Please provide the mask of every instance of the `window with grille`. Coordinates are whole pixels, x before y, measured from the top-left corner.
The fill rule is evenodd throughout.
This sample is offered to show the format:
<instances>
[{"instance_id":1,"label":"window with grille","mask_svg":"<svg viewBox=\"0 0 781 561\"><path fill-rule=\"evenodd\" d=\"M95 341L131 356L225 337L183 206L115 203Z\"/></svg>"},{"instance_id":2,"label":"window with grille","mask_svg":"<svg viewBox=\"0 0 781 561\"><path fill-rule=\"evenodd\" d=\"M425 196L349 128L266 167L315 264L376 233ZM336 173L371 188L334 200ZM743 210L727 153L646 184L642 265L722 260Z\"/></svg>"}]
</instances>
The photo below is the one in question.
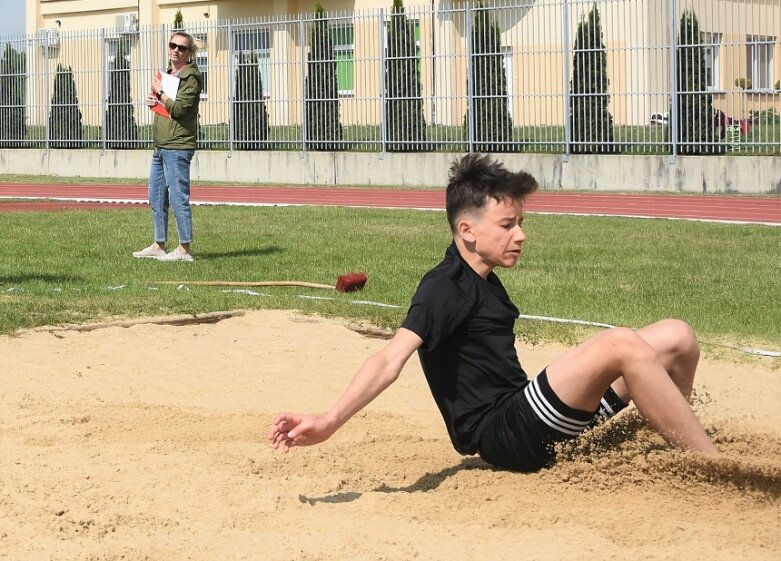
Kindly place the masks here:
<instances>
[{"instance_id":1,"label":"window with grille","mask_svg":"<svg viewBox=\"0 0 781 561\"><path fill-rule=\"evenodd\" d=\"M751 81L752 89L758 90L769 89L773 88L773 61L775 37L751 36L747 36L747 78Z\"/></svg>"},{"instance_id":2,"label":"window with grille","mask_svg":"<svg viewBox=\"0 0 781 561\"><path fill-rule=\"evenodd\" d=\"M339 95L354 95L354 28L352 24L341 24L330 28L330 34L337 66L337 85Z\"/></svg>"},{"instance_id":3,"label":"window with grille","mask_svg":"<svg viewBox=\"0 0 781 561\"><path fill-rule=\"evenodd\" d=\"M118 72L127 71L130 67L130 46L128 40L122 36L118 38L111 38L106 40L106 59L105 63L106 81L106 98L110 95L113 81L112 78L114 72ZM124 65L118 63L117 56L122 55L125 61Z\"/></svg>"},{"instance_id":4,"label":"window with grille","mask_svg":"<svg viewBox=\"0 0 781 561\"><path fill-rule=\"evenodd\" d=\"M261 77L263 89L263 97L268 99L270 90L270 68L271 34L269 29L258 28L241 30L234 32L233 39L234 63L236 68L243 65L252 64L253 58L258 67Z\"/></svg>"},{"instance_id":5,"label":"window with grille","mask_svg":"<svg viewBox=\"0 0 781 561\"><path fill-rule=\"evenodd\" d=\"M701 34L701 43L703 44L705 65L704 72L705 83L708 90L713 90L717 91L722 89L721 83L720 66L720 48L722 37L721 33L713 33L705 32Z\"/></svg>"},{"instance_id":6,"label":"window with grille","mask_svg":"<svg viewBox=\"0 0 781 561\"><path fill-rule=\"evenodd\" d=\"M202 90L200 95L201 99L208 99L208 35L205 33L194 33L193 38L199 41L202 41L206 48L198 49L195 60L202 77Z\"/></svg>"}]
</instances>

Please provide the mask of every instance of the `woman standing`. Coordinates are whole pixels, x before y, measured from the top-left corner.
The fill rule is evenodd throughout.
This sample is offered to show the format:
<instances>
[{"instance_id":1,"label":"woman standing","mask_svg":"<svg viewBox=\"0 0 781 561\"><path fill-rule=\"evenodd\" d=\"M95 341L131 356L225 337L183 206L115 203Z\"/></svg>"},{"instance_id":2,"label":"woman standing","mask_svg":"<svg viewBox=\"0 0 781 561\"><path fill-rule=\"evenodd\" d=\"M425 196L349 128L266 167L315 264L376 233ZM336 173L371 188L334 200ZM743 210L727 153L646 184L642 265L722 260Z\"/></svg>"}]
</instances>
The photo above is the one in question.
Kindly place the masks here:
<instances>
[{"instance_id":1,"label":"woman standing","mask_svg":"<svg viewBox=\"0 0 781 561\"><path fill-rule=\"evenodd\" d=\"M155 110L153 125L153 136L154 148L148 190L154 229L154 242L148 247L133 253L135 258L153 258L163 261L181 261L190 262L194 260L191 248L193 235L190 199L190 165L196 148L199 100L202 87L202 76L195 63L197 48L194 38L189 34L182 31L175 31L168 42L170 64L166 71L168 75L175 76L178 80L164 80L168 83L177 83L176 91L165 92L162 77L156 72L151 83L151 90L146 100L146 105ZM179 245L170 252L166 252L168 232L168 213L169 205L173 210L177 224Z\"/></svg>"}]
</instances>

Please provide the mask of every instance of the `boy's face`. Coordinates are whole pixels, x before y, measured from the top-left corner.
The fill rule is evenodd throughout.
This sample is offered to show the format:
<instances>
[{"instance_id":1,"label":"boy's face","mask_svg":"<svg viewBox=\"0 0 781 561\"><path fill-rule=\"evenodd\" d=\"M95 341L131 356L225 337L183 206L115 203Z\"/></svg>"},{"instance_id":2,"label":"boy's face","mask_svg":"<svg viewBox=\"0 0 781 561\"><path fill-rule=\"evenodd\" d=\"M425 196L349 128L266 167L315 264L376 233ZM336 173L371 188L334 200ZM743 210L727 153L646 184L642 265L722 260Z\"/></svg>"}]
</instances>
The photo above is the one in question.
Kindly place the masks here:
<instances>
[{"instance_id":1,"label":"boy's face","mask_svg":"<svg viewBox=\"0 0 781 561\"><path fill-rule=\"evenodd\" d=\"M470 224L462 232L462 237L469 245L473 253L474 260L472 264L478 273L485 276L495 267L513 267L519 259L526 236L522 228L523 219L522 200L507 200L497 201L490 197L481 213L476 213L465 220Z\"/></svg>"}]
</instances>

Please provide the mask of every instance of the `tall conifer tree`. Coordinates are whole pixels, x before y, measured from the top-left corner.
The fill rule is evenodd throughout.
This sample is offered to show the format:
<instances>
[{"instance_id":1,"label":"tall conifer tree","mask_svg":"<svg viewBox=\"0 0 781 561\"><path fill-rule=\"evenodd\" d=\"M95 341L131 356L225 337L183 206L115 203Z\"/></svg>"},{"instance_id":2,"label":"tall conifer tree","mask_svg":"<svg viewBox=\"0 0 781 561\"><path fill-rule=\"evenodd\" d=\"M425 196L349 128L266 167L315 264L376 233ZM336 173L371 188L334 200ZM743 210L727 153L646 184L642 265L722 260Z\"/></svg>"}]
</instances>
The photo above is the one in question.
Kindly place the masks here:
<instances>
[{"instance_id":1,"label":"tall conifer tree","mask_svg":"<svg viewBox=\"0 0 781 561\"><path fill-rule=\"evenodd\" d=\"M71 67L65 67L58 63L54 84L54 89L49 117L49 131L50 145L55 148L78 147L83 137L82 126L82 115L79 106L75 83Z\"/></svg>"},{"instance_id":2,"label":"tall conifer tree","mask_svg":"<svg viewBox=\"0 0 781 561\"><path fill-rule=\"evenodd\" d=\"M264 141L268 140L268 113L264 97L263 83L257 55L253 53L239 55L238 64L236 71L236 91L233 105L234 123L234 139L237 150L260 150L268 148Z\"/></svg>"},{"instance_id":3,"label":"tall conifer tree","mask_svg":"<svg viewBox=\"0 0 781 561\"><path fill-rule=\"evenodd\" d=\"M307 74L305 82L305 107L307 148L314 150L342 150L343 128L340 120L337 75L337 67L332 40L323 7L317 3L315 18L311 32L307 62Z\"/></svg>"},{"instance_id":4,"label":"tall conifer tree","mask_svg":"<svg viewBox=\"0 0 781 561\"><path fill-rule=\"evenodd\" d=\"M678 130L679 154L700 154L717 153L723 151L723 146L714 144L716 133L712 95L707 91L706 76L705 48L700 46L701 40L698 20L694 11L684 11L681 17L678 41L677 66L678 120Z\"/></svg>"},{"instance_id":5,"label":"tall conifer tree","mask_svg":"<svg viewBox=\"0 0 781 561\"><path fill-rule=\"evenodd\" d=\"M0 65L0 146L9 147L20 146L27 134L25 93L26 85L26 55L15 50L9 41L5 47Z\"/></svg>"},{"instance_id":6,"label":"tall conifer tree","mask_svg":"<svg viewBox=\"0 0 781 561\"><path fill-rule=\"evenodd\" d=\"M137 129L130 89L130 66L126 56L126 45L124 40L120 40L115 57L109 72L109 92L105 123L106 131L107 146L114 149L125 148L133 148L138 137Z\"/></svg>"},{"instance_id":7,"label":"tall conifer tree","mask_svg":"<svg viewBox=\"0 0 781 561\"><path fill-rule=\"evenodd\" d=\"M424 149L426 137L426 125L423 113L423 104L419 65L414 28L405 13L402 0L394 0L387 36L386 69L385 73L386 87L385 119L389 151L415 151Z\"/></svg>"},{"instance_id":8,"label":"tall conifer tree","mask_svg":"<svg viewBox=\"0 0 781 561\"><path fill-rule=\"evenodd\" d=\"M517 149L512 143L512 119L509 112L507 81L504 66L504 55L501 49L500 32L498 25L494 22L490 12L480 1L475 11L471 40L472 52L472 73L470 78L472 84L474 115L470 115L469 110L465 118L465 125L468 129L470 121L474 131L475 150L481 152L505 152Z\"/></svg>"},{"instance_id":9,"label":"tall conifer tree","mask_svg":"<svg viewBox=\"0 0 781 561\"><path fill-rule=\"evenodd\" d=\"M572 136L571 153L602 153L617 151L614 144L613 117L609 110L610 94L608 93L607 56L602 33L599 10L595 5L586 17L578 25L574 49L573 71L570 89L570 113Z\"/></svg>"}]
</instances>

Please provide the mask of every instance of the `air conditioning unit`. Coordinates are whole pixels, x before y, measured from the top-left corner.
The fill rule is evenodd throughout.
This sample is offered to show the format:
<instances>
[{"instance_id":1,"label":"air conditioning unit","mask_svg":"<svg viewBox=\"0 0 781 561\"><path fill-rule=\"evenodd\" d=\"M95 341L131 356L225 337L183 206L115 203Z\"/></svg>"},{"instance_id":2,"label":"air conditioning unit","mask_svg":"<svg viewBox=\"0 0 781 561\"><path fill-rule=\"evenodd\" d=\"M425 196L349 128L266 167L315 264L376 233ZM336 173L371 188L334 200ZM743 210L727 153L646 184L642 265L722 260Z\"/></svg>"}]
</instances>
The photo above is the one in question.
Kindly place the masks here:
<instances>
[{"instance_id":1,"label":"air conditioning unit","mask_svg":"<svg viewBox=\"0 0 781 561\"><path fill-rule=\"evenodd\" d=\"M123 34L130 34L138 32L138 21L136 13L128 13L126 14L121 14L116 16L115 23L116 32Z\"/></svg>"},{"instance_id":2,"label":"air conditioning unit","mask_svg":"<svg viewBox=\"0 0 781 561\"><path fill-rule=\"evenodd\" d=\"M60 38L58 30L53 28L42 28L37 31L37 38L42 49L43 48L55 49L60 47Z\"/></svg>"}]
</instances>

